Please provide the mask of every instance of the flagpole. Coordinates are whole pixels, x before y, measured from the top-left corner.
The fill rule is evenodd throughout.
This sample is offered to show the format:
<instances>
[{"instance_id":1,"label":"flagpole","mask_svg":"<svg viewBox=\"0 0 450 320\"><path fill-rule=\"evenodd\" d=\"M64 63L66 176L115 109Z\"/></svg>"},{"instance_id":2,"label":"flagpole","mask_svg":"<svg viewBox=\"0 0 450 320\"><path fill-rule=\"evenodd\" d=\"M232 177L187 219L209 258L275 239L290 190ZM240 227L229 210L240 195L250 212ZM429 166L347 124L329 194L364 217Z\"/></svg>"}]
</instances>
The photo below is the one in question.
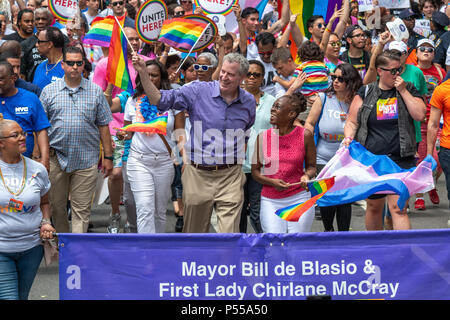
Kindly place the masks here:
<instances>
[{"instance_id":1,"label":"flagpole","mask_svg":"<svg viewBox=\"0 0 450 320\"><path fill-rule=\"evenodd\" d=\"M114 16L114 17L120 28L130 47L133 53L136 53L133 48L123 29L116 16Z\"/></svg>"},{"instance_id":2,"label":"flagpole","mask_svg":"<svg viewBox=\"0 0 450 320\"><path fill-rule=\"evenodd\" d=\"M206 30L210 25L210 23L208 23L195 43L191 48L189 52L183 60L178 68L175 73L178 73L184 63L189 56L192 52L195 47L205 32Z\"/></svg>"}]
</instances>

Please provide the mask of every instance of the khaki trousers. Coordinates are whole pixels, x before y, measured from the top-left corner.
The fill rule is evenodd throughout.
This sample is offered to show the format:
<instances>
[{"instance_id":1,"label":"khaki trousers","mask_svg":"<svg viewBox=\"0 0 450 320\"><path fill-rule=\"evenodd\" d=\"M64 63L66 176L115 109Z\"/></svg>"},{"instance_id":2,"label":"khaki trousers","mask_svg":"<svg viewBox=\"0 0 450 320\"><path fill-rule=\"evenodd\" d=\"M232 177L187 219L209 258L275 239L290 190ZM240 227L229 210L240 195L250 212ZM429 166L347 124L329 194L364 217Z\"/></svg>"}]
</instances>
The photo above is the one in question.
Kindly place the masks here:
<instances>
[{"instance_id":1,"label":"khaki trousers","mask_svg":"<svg viewBox=\"0 0 450 320\"><path fill-rule=\"evenodd\" d=\"M86 233L88 228L92 200L95 192L97 178L98 176L97 164L89 168L68 173L62 170L55 155L50 156L50 171L49 176L51 184L51 188L49 192L49 197L52 213L52 219L57 233L70 233L70 228L67 210L67 203L70 191L71 201L72 233Z\"/></svg>"},{"instance_id":2,"label":"khaki trousers","mask_svg":"<svg viewBox=\"0 0 450 320\"><path fill-rule=\"evenodd\" d=\"M184 225L183 232L188 233L209 233L210 221L213 208L217 216L218 228L217 233L239 233L240 216L244 199L243 192L243 188L246 178L241 165L236 165L230 168L214 171L209 171L198 169L187 163L182 176L184 211Z\"/></svg>"}]
</instances>

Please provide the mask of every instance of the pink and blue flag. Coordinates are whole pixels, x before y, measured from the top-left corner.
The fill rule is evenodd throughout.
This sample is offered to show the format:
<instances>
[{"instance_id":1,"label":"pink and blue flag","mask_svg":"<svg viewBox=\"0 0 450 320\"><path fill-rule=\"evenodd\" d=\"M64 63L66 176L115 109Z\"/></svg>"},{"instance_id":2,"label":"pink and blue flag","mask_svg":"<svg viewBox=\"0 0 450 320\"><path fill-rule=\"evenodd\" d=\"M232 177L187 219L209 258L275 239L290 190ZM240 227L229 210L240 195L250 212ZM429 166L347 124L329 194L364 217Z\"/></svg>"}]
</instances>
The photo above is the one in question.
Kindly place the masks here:
<instances>
[{"instance_id":1,"label":"pink and blue flag","mask_svg":"<svg viewBox=\"0 0 450 320\"><path fill-rule=\"evenodd\" d=\"M376 193L387 194L395 194L399 195L398 206L403 209L408 198L417 193L426 193L434 188L433 171L437 165L434 159L429 155L420 163L417 166L410 169L403 169L386 156L375 155L368 151L359 143L354 141L348 148L340 148L334 157L330 160L317 177L318 180L335 176L335 182L332 188L316 202L318 206L330 206L352 202L365 199L369 196Z\"/></svg>"}]
</instances>

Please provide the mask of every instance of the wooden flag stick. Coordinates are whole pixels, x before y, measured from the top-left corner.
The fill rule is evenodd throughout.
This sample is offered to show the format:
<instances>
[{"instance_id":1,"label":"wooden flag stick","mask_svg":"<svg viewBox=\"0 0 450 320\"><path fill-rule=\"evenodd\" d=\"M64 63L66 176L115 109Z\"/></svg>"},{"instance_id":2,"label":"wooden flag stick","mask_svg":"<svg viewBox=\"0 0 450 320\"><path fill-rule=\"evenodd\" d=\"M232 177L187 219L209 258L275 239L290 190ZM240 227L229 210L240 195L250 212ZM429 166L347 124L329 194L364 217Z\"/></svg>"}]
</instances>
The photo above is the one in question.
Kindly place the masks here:
<instances>
[{"instance_id":1,"label":"wooden flag stick","mask_svg":"<svg viewBox=\"0 0 450 320\"><path fill-rule=\"evenodd\" d=\"M207 29L210 25L210 23L208 23L195 43L192 47L189 52L183 60L179 67L178 68L175 73L178 73L184 63L189 55L190 55L197 44Z\"/></svg>"},{"instance_id":2,"label":"wooden flag stick","mask_svg":"<svg viewBox=\"0 0 450 320\"><path fill-rule=\"evenodd\" d=\"M124 30L118 20L116 16L114 16L114 17L120 28L130 47L133 53L136 53L133 48L131 44L124 31Z\"/></svg>"}]
</instances>

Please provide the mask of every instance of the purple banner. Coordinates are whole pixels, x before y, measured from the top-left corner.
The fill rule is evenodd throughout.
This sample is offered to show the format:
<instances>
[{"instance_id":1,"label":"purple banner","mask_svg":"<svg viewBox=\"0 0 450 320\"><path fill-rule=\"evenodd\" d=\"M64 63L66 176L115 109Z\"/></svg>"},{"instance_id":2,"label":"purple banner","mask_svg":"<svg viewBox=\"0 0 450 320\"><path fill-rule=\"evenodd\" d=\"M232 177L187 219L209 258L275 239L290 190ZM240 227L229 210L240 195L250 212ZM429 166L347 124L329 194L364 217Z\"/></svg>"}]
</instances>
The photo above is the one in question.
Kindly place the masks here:
<instances>
[{"instance_id":1,"label":"purple banner","mask_svg":"<svg viewBox=\"0 0 450 320\"><path fill-rule=\"evenodd\" d=\"M312 233L298 234L164 234L153 235L119 234L59 234L60 258L60 299L108 299L125 300L129 299L196 300L276 300L305 299L309 296L320 296L327 295L334 299L450 299L450 229L434 230Z\"/></svg>"}]
</instances>

